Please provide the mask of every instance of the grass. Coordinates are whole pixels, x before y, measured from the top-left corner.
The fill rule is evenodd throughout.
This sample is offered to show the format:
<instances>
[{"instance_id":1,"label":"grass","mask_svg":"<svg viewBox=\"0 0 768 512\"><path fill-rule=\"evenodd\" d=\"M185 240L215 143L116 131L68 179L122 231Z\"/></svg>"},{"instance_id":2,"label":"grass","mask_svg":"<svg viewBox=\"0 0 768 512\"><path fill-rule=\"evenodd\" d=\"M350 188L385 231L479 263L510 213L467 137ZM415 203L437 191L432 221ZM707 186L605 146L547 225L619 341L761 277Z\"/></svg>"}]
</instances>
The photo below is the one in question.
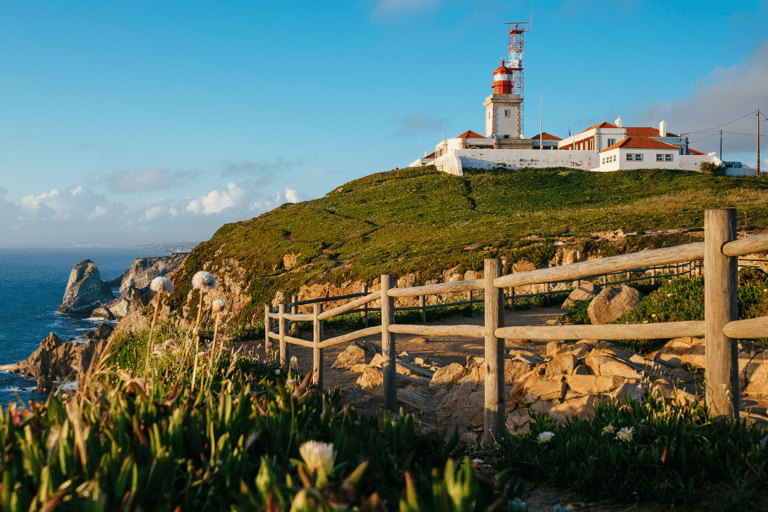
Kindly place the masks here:
<instances>
[{"instance_id":1,"label":"grass","mask_svg":"<svg viewBox=\"0 0 768 512\"><path fill-rule=\"evenodd\" d=\"M399 276L415 273L417 286L438 278L446 269L481 270L484 258L507 257L507 266L524 259L543 267L554 255L553 236L572 237L564 248L605 256L701 240L684 231L703 229L703 211L708 208L735 207L754 225L768 225L768 211L763 206L768 198L768 180L763 178L715 177L687 171L653 170L600 173L563 169L467 171L463 178L439 172L429 166L374 174L345 184L320 199L282 206L258 217L223 226L210 240L197 246L175 277L176 290L169 302L176 313L186 306L193 310L197 299L189 294L189 278L200 269L235 277L233 285L245 299L232 312L237 323L252 323L263 315L263 304L272 300L278 290L290 297L304 285L325 283L338 286L356 281L373 285L383 272ZM680 228L684 232L672 235L632 236L613 242L591 238L590 233L607 229L643 232ZM282 262L284 254L296 254L297 266L287 270Z\"/></svg>"}]
</instances>

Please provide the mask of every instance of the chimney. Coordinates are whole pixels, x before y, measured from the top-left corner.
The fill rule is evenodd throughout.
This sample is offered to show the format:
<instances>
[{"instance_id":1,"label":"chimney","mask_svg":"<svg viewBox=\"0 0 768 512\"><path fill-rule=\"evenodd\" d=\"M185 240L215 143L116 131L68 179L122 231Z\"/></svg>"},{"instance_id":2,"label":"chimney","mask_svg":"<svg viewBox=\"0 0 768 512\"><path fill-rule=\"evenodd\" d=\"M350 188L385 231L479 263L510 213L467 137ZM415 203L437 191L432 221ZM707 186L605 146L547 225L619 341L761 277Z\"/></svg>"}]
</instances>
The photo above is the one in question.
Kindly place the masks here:
<instances>
[{"instance_id":1,"label":"chimney","mask_svg":"<svg viewBox=\"0 0 768 512\"><path fill-rule=\"evenodd\" d=\"M667 136L666 123L665 121L661 121L659 125L659 129L660 137L665 137Z\"/></svg>"},{"instance_id":2,"label":"chimney","mask_svg":"<svg viewBox=\"0 0 768 512\"><path fill-rule=\"evenodd\" d=\"M614 124L618 127L621 128L622 126L622 119L623 118L619 117L615 120Z\"/></svg>"},{"instance_id":3,"label":"chimney","mask_svg":"<svg viewBox=\"0 0 768 512\"><path fill-rule=\"evenodd\" d=\"M429 154L429 151L425 151L424 155L425 159Z\"/></svg>"}]
</instances>

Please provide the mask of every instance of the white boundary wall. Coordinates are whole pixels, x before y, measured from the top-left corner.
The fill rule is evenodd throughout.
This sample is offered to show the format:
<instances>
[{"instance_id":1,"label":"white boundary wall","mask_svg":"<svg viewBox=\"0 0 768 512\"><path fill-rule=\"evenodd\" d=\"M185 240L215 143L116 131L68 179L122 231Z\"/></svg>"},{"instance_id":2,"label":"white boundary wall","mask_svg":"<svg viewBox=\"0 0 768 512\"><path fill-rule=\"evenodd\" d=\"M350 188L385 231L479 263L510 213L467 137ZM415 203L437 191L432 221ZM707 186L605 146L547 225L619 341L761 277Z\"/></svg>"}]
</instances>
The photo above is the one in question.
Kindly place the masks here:
<instances>
[{"instance_id":1,"label":"white boundary wall","mask_svg":"<svg viewBox=\"0 0 768 512\"><path fill-rule=\"evenodd\" d=\"M601 167L600 155L595 151L548 150L484 149L460 149L451 151L435 160L434 164L438 170L459 176L463 176L463 168L476 169L491 169L499 167L505 167L510 169L564 167L595 171L613 171L627 168L626 163L619 158L617 162ZM674 162L655 162L655 150L645 150L650 152L635 168L665 168L686 170L699 172L702 162L720 163L719 159L712 154L706 155L674 155Z\"/></svg>"},{"instance_id":2,"label":"white boundary wall","mask_svg":"<svg viewBox=\"0 0 768 512\"><path fill-rule=\"evenodd\" d=\"M499 167L504 167L512 169L562 167L589 170L598 166L599 160L596 152L584 151L520 150L508 149L465 149L452 151L435 160L434 164L438 170L459 176L463 175L463 168L478 169L491 169Z\"/></svg>"}]
</instances>

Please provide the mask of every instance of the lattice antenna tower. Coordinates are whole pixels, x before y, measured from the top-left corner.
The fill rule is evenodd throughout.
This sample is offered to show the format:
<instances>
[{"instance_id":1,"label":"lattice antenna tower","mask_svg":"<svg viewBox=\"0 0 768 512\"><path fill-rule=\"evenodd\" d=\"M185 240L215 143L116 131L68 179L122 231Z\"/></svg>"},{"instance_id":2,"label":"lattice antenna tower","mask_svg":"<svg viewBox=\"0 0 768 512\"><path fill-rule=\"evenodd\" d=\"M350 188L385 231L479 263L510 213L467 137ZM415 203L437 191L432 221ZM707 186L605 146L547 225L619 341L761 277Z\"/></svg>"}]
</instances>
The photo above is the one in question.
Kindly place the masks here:
<instances>
[{"instance_id":1,"label":"lattice antenna tower","mask_svg":"<svg viewBox=\"0 0 768 512\"><path fill-rule=\"evenodd\" d=\"M532 15L530 22L505 22L505 24L510 25L509 32L509 44L508 48L509 60L507 66L512 69L512 94L519 94L523 99L524 87L524 68L523 64L524 54L524 33L530 31L532 27ZM522 130L523 110L523 105L521 102L521 128Z\"/></svg>"}]
</instances>

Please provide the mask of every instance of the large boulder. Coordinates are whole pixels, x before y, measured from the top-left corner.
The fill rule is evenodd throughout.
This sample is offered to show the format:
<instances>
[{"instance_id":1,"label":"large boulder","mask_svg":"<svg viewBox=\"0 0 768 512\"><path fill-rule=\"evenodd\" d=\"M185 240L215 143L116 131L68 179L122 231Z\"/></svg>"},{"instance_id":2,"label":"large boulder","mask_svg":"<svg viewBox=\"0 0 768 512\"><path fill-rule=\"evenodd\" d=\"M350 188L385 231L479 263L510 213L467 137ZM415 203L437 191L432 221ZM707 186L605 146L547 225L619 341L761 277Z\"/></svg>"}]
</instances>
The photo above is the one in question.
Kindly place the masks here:
<instances>
[{"instance_id":1,"label":"large boulder","mask_svg":"<svg viewBox=\"0 0 768 512\"><path fill-rule=\"evenodd\" d=\"M98 268L92 260L84 260L77 264L71 271L61 305L57 308L58 312L67 314L76 313L89 314L95 309L114 299L112 292L107 283L102 282Z\"/></svg>"},{"instance_id":2,"label":"large boulder","mask_svg":"<svg viewBox=\"0 0 768 512\"><path fill-rule=\"evenodd\" d=\"M561 309L570 309L574 302L578 300L589 300L594 298L601 292L601 288L597 285L593 283L582 283L576 288L571 293L561 306Z\"/></svg>"},{"instance_id":3,"label":"large boulder","mask_svg":"<svg viewBox=\"0 0 768 512\"><path fill-rule=\"evenodd\" d=\"M614 321L622 315L636 308L643 297L642 293L635 289L625 285L614 287L608 287L602 290L592 301L589 306L587 311L592 324L605 324Z\"/></svg>"}]
</instances>

